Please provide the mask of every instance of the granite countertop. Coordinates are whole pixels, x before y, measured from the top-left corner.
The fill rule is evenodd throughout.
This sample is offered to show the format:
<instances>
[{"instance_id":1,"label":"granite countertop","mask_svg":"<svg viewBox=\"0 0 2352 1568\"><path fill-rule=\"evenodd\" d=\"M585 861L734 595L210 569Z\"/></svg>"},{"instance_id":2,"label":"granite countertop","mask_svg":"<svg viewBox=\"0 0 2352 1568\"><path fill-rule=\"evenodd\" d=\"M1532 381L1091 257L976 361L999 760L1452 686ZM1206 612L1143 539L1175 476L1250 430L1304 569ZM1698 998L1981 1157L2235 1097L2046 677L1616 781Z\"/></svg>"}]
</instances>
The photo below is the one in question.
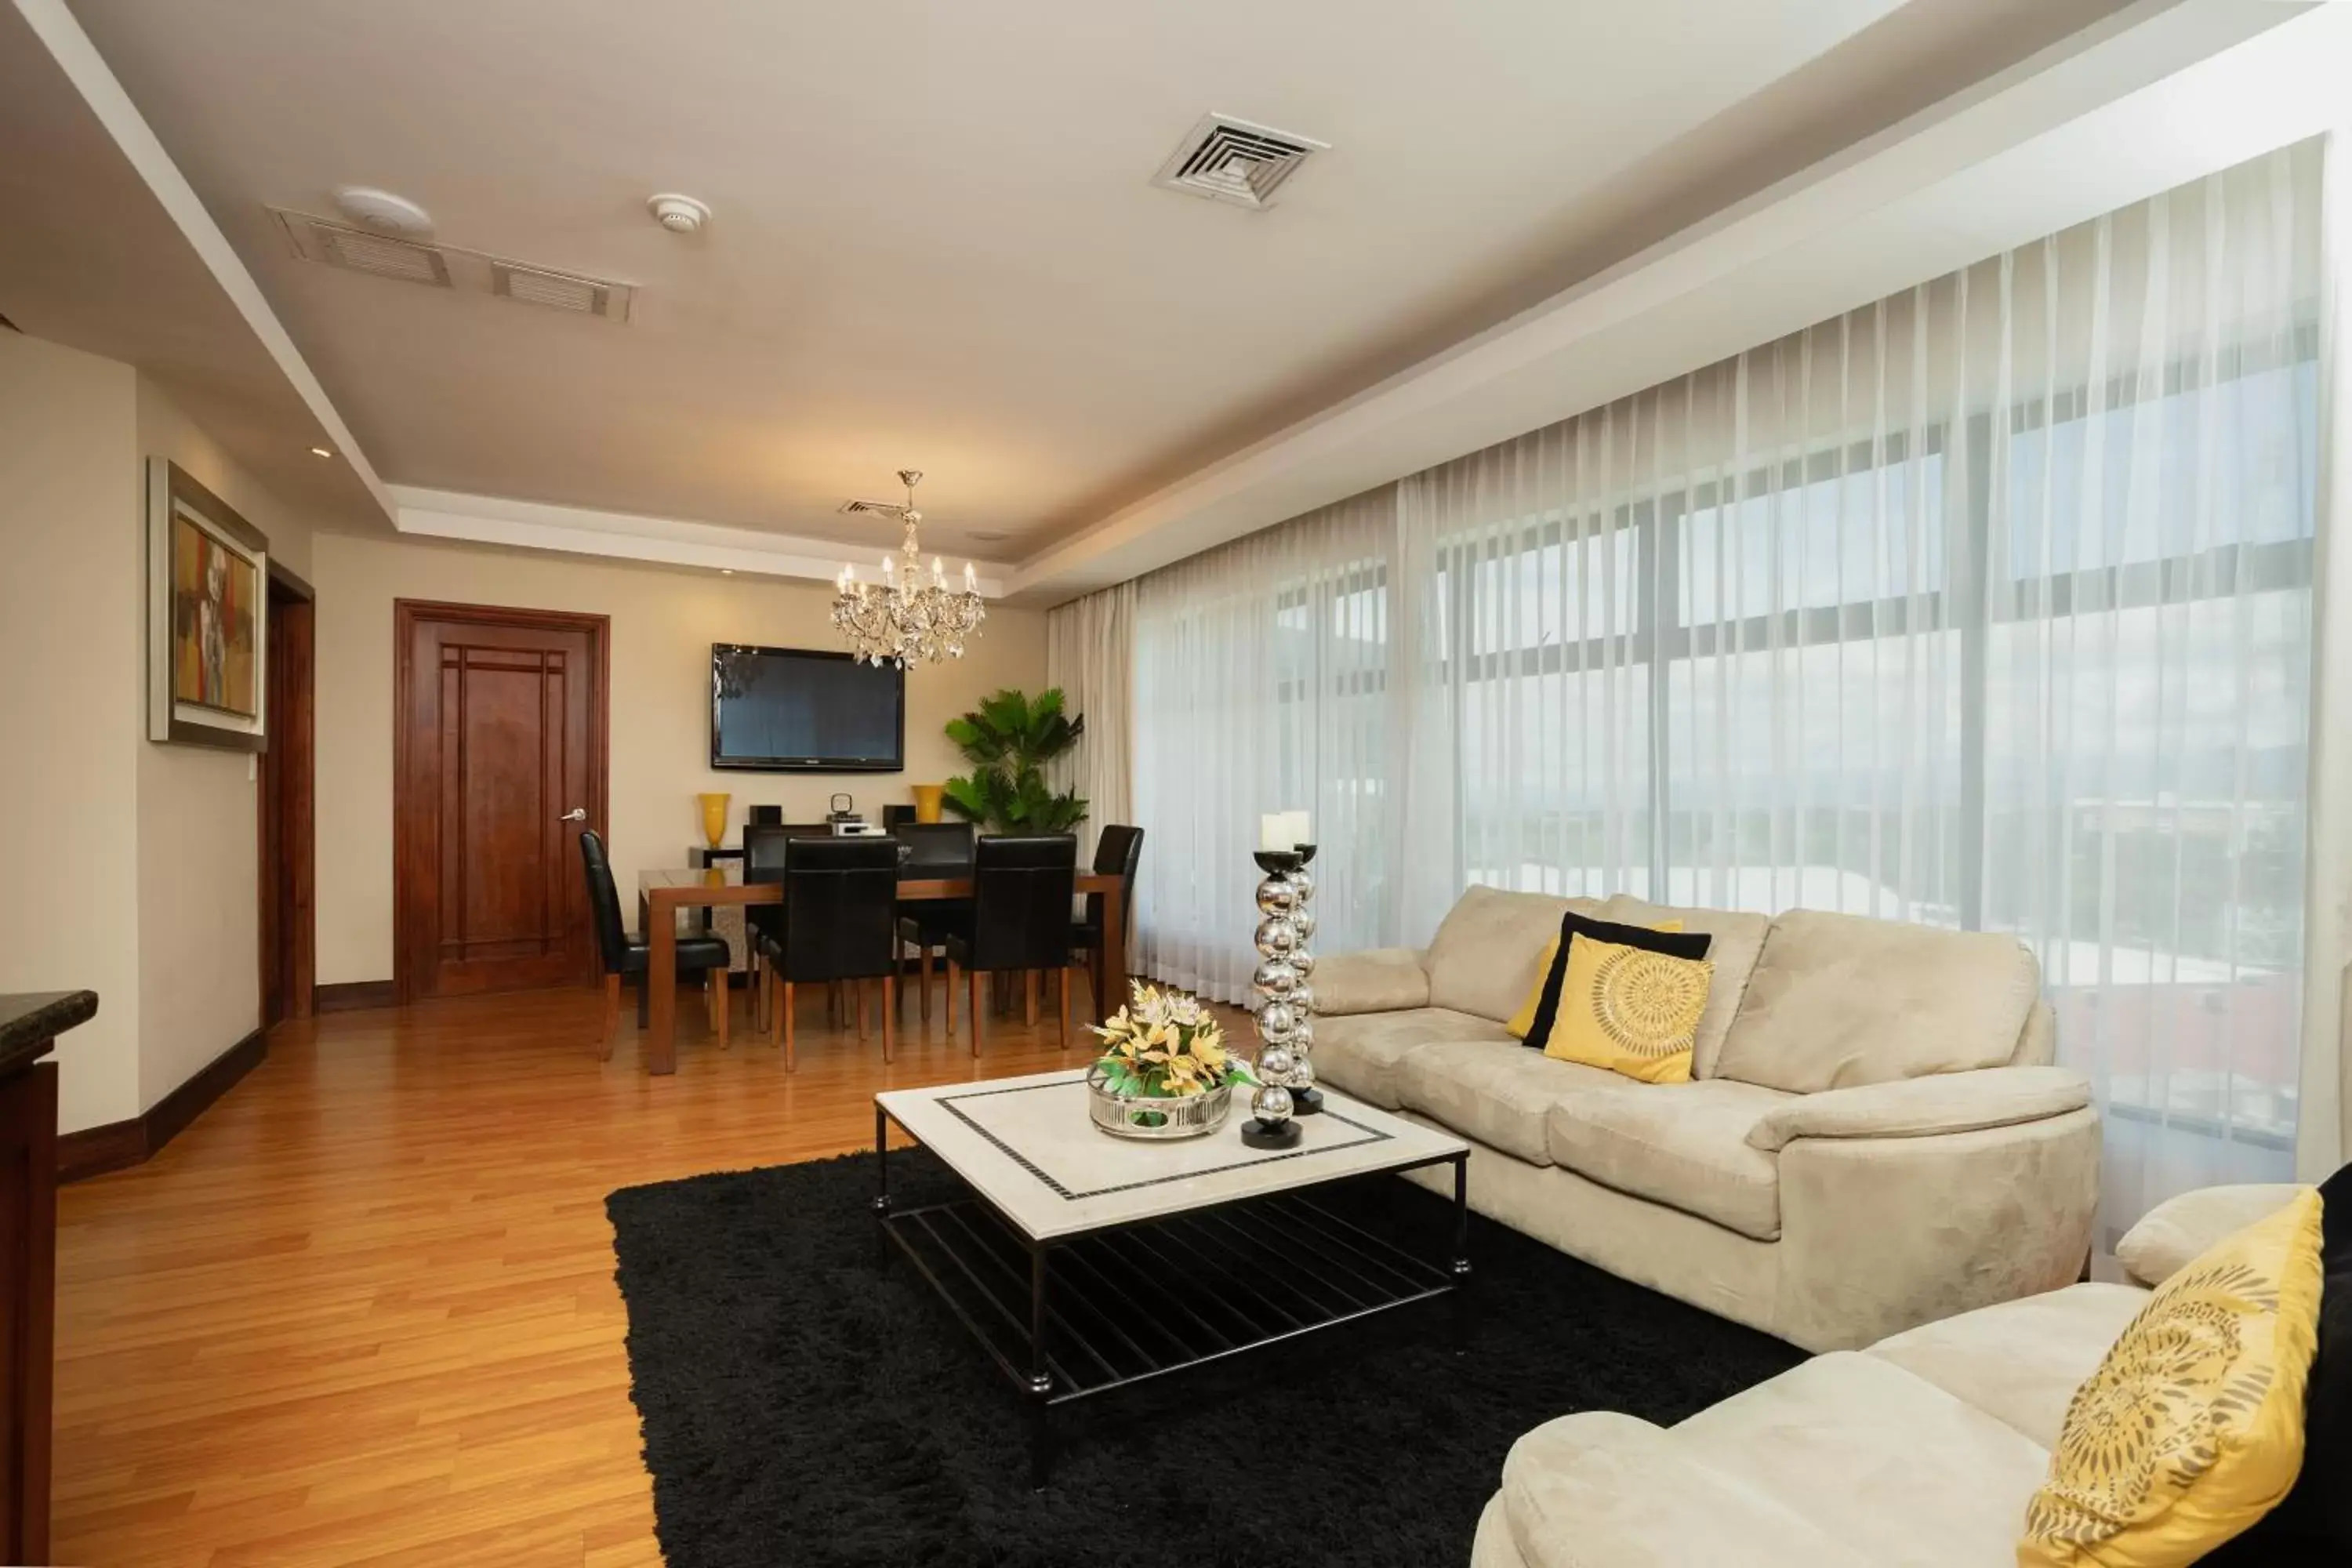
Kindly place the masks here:
<instances>
[{"instance_id":1,"label":"granite countertop","mask_svg":"<svg viewBox=\"0 0 2352 1568\"><path fill-rule=\"evenodd\" d=\"M0 1075L16 1071L46 1054L54 1037L95 1016L99 1000L96 993L86 991L0 994Z\"/></svg>"}]
</instances>

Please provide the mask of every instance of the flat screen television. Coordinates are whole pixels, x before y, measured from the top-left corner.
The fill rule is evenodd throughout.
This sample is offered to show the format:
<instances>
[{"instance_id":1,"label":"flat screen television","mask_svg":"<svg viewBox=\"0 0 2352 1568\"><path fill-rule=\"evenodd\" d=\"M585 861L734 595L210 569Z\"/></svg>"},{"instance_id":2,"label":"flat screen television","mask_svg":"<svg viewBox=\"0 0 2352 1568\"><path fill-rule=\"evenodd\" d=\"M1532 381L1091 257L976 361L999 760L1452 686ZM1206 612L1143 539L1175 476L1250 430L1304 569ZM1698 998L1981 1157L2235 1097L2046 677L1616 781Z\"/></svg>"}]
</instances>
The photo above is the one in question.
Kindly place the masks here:
<instances>
[{"instance_id":1,"label":"flat screen television","mask_svg":"<svg viewBox=\"0 0 2352 1568\"><path fill-rule=\"evenodd\" d=\"M904 670L895 666L866 665L842 652L713 644L710 764L713 768L768 772L895 772L903 770Z\"/></svg>"}]
</instances>

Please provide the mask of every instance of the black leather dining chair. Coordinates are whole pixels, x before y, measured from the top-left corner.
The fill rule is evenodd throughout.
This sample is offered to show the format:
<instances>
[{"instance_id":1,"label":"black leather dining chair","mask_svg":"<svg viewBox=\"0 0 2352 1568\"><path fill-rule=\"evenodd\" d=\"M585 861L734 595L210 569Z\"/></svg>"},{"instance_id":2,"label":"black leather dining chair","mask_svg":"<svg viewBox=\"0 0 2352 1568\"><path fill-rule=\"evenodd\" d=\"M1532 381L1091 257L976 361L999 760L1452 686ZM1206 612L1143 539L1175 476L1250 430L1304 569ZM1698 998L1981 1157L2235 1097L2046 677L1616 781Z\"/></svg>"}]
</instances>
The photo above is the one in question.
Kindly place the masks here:
<instances>
[{"instance_id":1,"label":"black leather dining chair","mask_svg":"<svg viewBox=\"0 0 2352 1568\"><path fill-rule=\"evenodd\" d=\"M593 829L579 834L589 902L594 923L604 990L600 1058L610 1059L614 1050L623 980L634 977L639 992L639 1023L645 1023L651 951L643 934L632 939L624 926L621 906L603 840ZM679 974L702 973L710 1026L723 1046L727 1045L730 1011L727 979L732 955L723 937L693 934L677 939L677 967Z\"/></svg>"},{"instance_id":2,"label":"black leather dining chair","mask_svg":"<svg viewBox=\"0 0 2352 1568\"><path fill-rule=\"evenodd\" d=\"M771 998L765 974L765 939L781 938L782 913L780 905L747 905L743 910L747 939L751 946L753 1027L763 1032L769 1026L765 1009ZM795 835L781 820L771 823L747 823L742 832L744 880L748 883L782 882L785 843Z\"/></svg>"},{"instance_id":3,"label":"black leather dining chair","mask_svg":"<svg viewBox=\"0 0 2352 1568\"><path fill-rule=\"evenodd\" d=\"M968 975L971 1055L980 1055L982 1030L982 974L1015 971L1028 971L1028 1022L1035 1024L1035 973L1051 970L1059 973L1061 1045L1069 1044L1070 923L1076 876L1076 837L1058 835L1028 837L982 837L976 841L972 874L974 888L969 933L949 935L944 944L948 961L948 1033L953 1037L959 971Z\"/></svg>"},{"instance_id":4,"label":"black leather dining chair","mask_svg":"<svg viewBox=\"0 0 2352 1568\"><path fill-rule=\"evenodd\" d=\"M763 910L779 918L761 928L760 945L767 984L779 988L769 999L771 1040L782 1042L787 1071L795 1070L794 986L810 983L847 983L853 985L859 1038L866 1037L867 981L880 978L883 1055L887 1064L894 1057L896 987L898 954L895 919L899 847L892 839L877 837L786 837L782 844L782 901Z\"/></svg>"},{"instance_id":5,"label":"black leather dining chair","mask_svg":"<svg viewBox=\"0 0 2352 1568\"><path fill-rule=\"evenodd\" d=\"M917 948L919 959L918 997L922 1022L929 1022L933 954L950 934L971 934L971 900L925 900L911 901L901 907L898 928L900 941ZM956 878L971 875L975 838L973 825L966 820L929 824L903 823L893 830L893 838L908 847L902 876Z\"/></svg>"},{"instance_id":6,"label":"black leather dining chair","mask_svg":"<svg viewBox=\"0 0 2352 1568\"><path fill-rule=\"evenodd\" d=\"M1136 826L1105 825L1098 837L1092 868L1097 874L1119 875L1123 883L1122 928L1115 940L1122 955L1134 919L1136 886L1144 831ZM1074 950L1087 953L1096 1016L1106 1018L1126 999L1105 996L1107 957L1112 947L1105 939L1106 895L1092 891L1085 896L1083 914L1073 924L1071 942Z\"/></svg>"}]
</instances>

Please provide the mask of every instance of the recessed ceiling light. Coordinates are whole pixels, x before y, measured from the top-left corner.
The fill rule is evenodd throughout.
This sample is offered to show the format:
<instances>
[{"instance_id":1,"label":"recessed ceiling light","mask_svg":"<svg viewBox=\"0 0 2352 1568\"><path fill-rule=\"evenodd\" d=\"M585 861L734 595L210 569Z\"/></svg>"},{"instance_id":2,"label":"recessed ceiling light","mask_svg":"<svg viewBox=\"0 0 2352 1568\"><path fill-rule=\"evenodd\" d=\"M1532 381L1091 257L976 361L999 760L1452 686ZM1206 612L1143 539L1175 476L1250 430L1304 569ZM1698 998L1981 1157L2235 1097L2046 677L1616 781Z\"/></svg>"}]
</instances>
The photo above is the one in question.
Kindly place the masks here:
<instances>
[{"instance_id":1,"label":"recessed ceiling light","mask_svg":"<svg viewBox=\"0 0 2352 1568\"><path fill-rule=\"evenodd\" d=\"M722 568L719 570L722 575L733 575L732 569Z\"/></svg>"},{"instance_id":2,"label":"recessed ceiling light","mask_svg":"<svg viewBox=\"0 0 2352 1568\"><path fill-rule=\"evenodd\" d=\"M1008 538L1009 534L1003 531L975 531L969 535L974 541L984 542L1001 542Z\"/></svg>"},{"instance_id":3,"label":"recessed ceiling light","mask_svg":"<svg viewBox=\"0 0 2352 1568\"><path fill-rule=\"evenodd\" d=\"M326 447L315 446L309 449L314 456L324 458L332 457L332 452Z\"/></svg>"}]
</instances>

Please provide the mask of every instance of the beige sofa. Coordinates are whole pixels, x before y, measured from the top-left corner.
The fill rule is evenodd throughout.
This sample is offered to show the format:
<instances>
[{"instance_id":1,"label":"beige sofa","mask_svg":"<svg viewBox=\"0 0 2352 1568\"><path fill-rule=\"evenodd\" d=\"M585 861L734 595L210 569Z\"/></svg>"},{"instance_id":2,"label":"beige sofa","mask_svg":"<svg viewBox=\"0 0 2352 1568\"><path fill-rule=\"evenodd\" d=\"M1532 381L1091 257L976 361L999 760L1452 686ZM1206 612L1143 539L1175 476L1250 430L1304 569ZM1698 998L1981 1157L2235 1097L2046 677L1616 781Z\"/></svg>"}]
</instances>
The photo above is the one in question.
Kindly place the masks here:
<instances>
[{"instance_id":1,"label":"beige sofa","mask_svg":"<svg viewBox=\"0 0 2352 1568\"><path fill-rule=\"evenodd\" d=\"M2011 1568L2028 1500L2042 1479L2071 1396L2146 1300L2144 1288L2086 1282L1906 1331L1859 1352L1826 1353L1666 1429L1619 1413L1588 1412L1552 1420L1513 1446L1474 1540L1471 1568L1680 1568L1688 1563L1736 1563L1744 1568ZM2286 1202L2297 1187L2210 1188L2163 1205L2125 1237L2117 1255L2140 1285L2153 1285L2218 1240Z\"/></svg>"},{"instance_id":2,"label":"beige sofa","mask_svg":"<svg viewBox=\"0 0 2352 1568\"><path fill-rule=\"evenodd\" d=\"M1970 1309L2049 1290L2077 1279L2091 1245L2100 1131L2083 1076L2051 1065L2055 1037L2032 956L2011 938L1808 911L1766 916L1471 889L1448 914L1427 951L1387 950L1325 958L1316 974L1315 1065L1320 1079L1349 1093L1471 1139L1470 1202L1479 1212L1610 1271L1816 1351L1849 1349ZM1541 950L1569 908L1596 918L1711 932L1715 975L1688 1084L1652 1085L1542 1056L1502 1027L1536 983Z\"/></svg>"}]
</instances>

